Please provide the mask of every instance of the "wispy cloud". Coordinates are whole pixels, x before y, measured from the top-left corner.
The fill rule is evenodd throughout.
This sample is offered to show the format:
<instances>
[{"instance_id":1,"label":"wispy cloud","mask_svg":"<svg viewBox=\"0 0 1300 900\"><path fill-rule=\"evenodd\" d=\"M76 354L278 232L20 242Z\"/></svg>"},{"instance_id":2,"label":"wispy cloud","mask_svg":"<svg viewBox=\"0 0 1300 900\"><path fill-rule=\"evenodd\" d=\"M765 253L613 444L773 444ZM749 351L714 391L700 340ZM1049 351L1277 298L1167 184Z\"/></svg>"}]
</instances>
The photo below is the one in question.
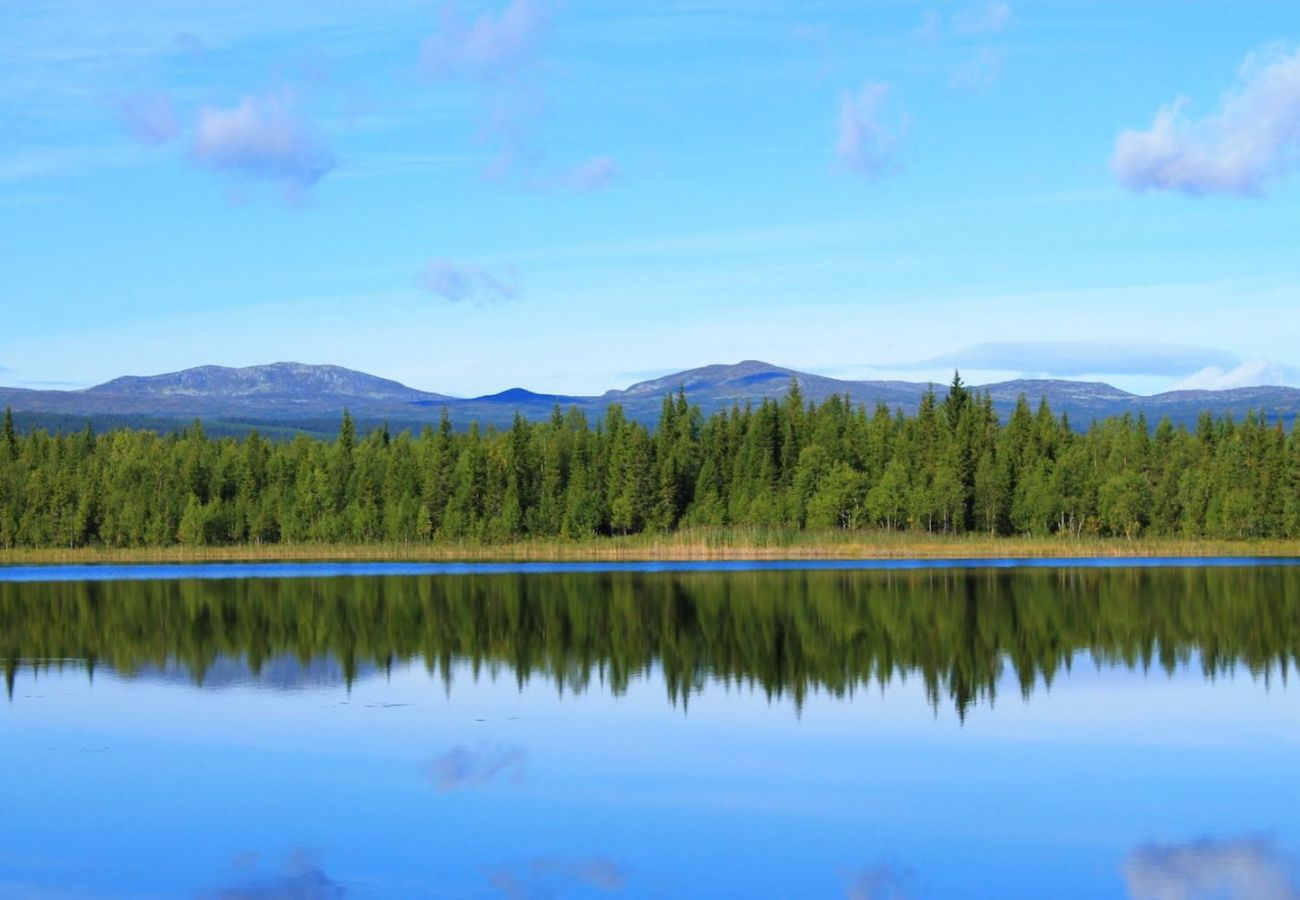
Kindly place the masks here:
<instances>
[{"instance_id":1,"label":"wispy cloud","mask_svg":"<svg viewBox=\"0 0 1300 900\"><path fill-rule=\"evenodd\" d=\"M482 141L492 147L492 161L484 168L484 175L494 181L511 182L523 173L535 178L534 170L543 155L531 145L531 126L542 110L542 80L535 70L549 16L539 0L512 0L502 9L484 11L470 19L456 2L446 3L440 11L440 28L421 42L418 63L423 74L437 82L455 78L483 85L481 120L478 128Z\"/></svg>"},{"instance_id":2,"label":"wispy cloud","mask_svg":"<svg viewBox=\"0 0 1300 900\"><path fill-rule=\"evenodd\" d=\"M1002 48L988 45L990 41L1005 31L1012 23L1012 12L1009 4L1002 2L991 2L961 8L947 16L934 9L925 10L914 33L924 42L936 45L943 43L950 45L954 53L959 53L967 57L952 72L949 83L954 89L980 92L989 91L1000 77L1005 53Z\"/></svg>"},{"instance_id":3,"label":"wispy cloud","mask_svg":"<svg viewBox=\"0 0 1300 900\"><path fill-rule=\"evenodd\" d=\"M1012 22L1012 11L1010 5L1004 2L990 2L961 8L947 16L934 9L923 11L921 21L916 30L917 36L928 42L937 42L947 35L951 35L962 38L985 37L1003 32Z\"/></svg>"},{"instance_id":4,"label":"wispy cloud","mask_svg":"<svg viewBox=\"0 0 1300 900\"><path fill-rule=\"evenodd\" d=\"M456 78L482 87L480 137L492 150L492 159L483 172L491 180L528 189L600 190L610 184L619 170L611 157L599 155L572 167L548 165L545 153L534 144L533 132L544 107L542 93L544 82L538 61L554 7L542 0L512 0L503 7L467 18L459 5L450 2L441 9L439 29L422 41L418 62L420 70L436 83Z\"/></svg>"},{"instance_id":5,"label":"wispy cloud","mask_svg":"<svg viewBox=\"0 0 1300 900\"><path fill-rule=\"evenodd\" d=\"M1201 898L1249 898L1253 900L1300 900L1300 888L1292 868L1270 841L1255 839L1207 840L1187 844L1149 845L1135 850L1125 863L1124 874L1130 900L1197 900Z\"/></svg>"},{"instance_id":6,"label":"wispy cloud","mask_svg":"<svg viewBox=\"0 0 1300 900\"><path fill-rule=\"evenodd\" d=\"M1115 143L1111 164L1118 181L1135 191L1174 190L1194 195L1216 193L1242 195L1260 195L1266 183L1300 164L1300 47L1289 53L1275 46L1252 53L1239 70L1239 84L1222 96L1218 110L1199 119L1189 115L1191 101L1183 95L1158 110L1149 129L1122 131Z\"/></svg>"},{"instance_id":7,"label":"wispy cloud","mask_svg":"<svg viewBox=\"0 0 1300 900\"><path fill-rule=\"evenodd\" d=\"M1265 360L1248 360L1232 366L1211 365L1197 371L1174 386L1173 390L1224 390L1252 386L1297 385L1300 381L1300 369Z\"/></svg>"},{"instance_id":8,"label":"wispy cloud","mask_svg":"<svg viewBox=\"0 0 1300 900\"><path fill-rule=\"evenodd\" d=\"M869 81L858 92L844 92L840 101L835 154L848 170L863 176L881 176L897 167L896 154L906 128L906 121L888 110L890 87L882 82Z\"/></svg>"},{"instance_id":9,"label":"wispy cloud","mask_svg":"<svg viewBox=\"0 0 1300 900\"><path fill-rule=\"evenodd\" d=\"M917 27L916 32L917 36L928 42L937 42L943 37L945 29L945 20L942 14L933 9L923 11L921 22Z\"/></svg>"},{"instance_id":10,"label":"wispy cloud","mask_svg":"<svg viewBox=\"0 0 1300 900\"><path fill-rule=\"evenodd\" d=\"M1148 342L1096 342L1008 341L981 343L951 353L890 367L902 370L923 370L945 367L1051 375L1065 377L1084 375L1130 375L1185 376L1207 367L1234 367L1241 359L1233 354L1209 348Z\"/></svg>"},{"instance_id":11,"label":"wispy cloud","mask_svg":"<svg viewBox=\"0 0 1300 900\"><path fill-rule=\"evenodd\" d=\"M535 191L565 190L579 192L593 192L605 189L620 176L621 171L616 161L610 156L596 156L576 165L566 168L552 168L547 166L543 155L536 152L507 151L498 156L486 174L495 180L515 182L520 187Z\"/></svg>"},{"instance_id":12,"label":"wispy cloud","mask_svg":"<svg viewBox=\"0 0 1300 900\"><path fill-rule=\"evenodd\" d=\"M564 175L564 183L573 189L583 191L592 191L606 188L621 172L615 160L609 156L595 156L571 169Z\"/></svg>"},{"instance_id":13,"label":"wispy cloud","mask_svg":"<svg viewBox=\"0 0 1300 900\"><path fill-rule=\"evenodd\" d=\"M582 859L566 859L544 858L488 869L486 873L492 889L509 900L537 900L559 896L576 888L588 888L612 893L622 891L626 886L628 878L625 868L613 860L599 857Z\"/></svg>"},{"instance_id":14,"label":"wispy cloud","mask_svg":"<svg viewBox=\"0 0 1300 900\"><path fill-rule=\"evenodd\" d=\"M609 156L595 156L573 166L556 166L548 163L546 154L536 149L519 129L501 133L504 137L496 155L483 172L488 179L529 191L568 191L586 193L601 191L611 186L621 174L621 169L615 159Z\"/></svg>"},{"instance_id":15,"label":"wispy cloud","mask_svg":"<svg viewBox=\"0 0 1300 900\"><path fill-rule=\"evenodd\" d=\"M1002 51L991 48L982 48L966 63L958 68L952 76L950 84L956 88L981 92L991 89L1000 76L1003 60Z\"/></svg>"},{"instance_id":16,"label":"wispy cloud","mask_svg":"<svg viewBox=\"0 0 1300 900\"><path fill-rule=\"evenodd\" d=\"M961 9L953 14L950 21L951 30L959 36L973 36L995 34L1004 30L1010 22L1012 15L1010 5L1004 2L991 2Z\"/></svg>"},{"instance_id":17,"label":"wispy cloud","mask_svg":"<svg viewBox=\"0 0 1300 900\"><path fill-rule=\"evenodd\" d=\"M500 777L506 777L516 782L522 780L527 753L521 748L513 747L480 746L475 748L457 746L430 763L428 771L439 791L445 792L467 787L482 786Z\"/></svg>"},{"instance_id":18,"label":"wispy cloud","mask_svg":"<svg viewBox=\"0 0 1300 900\"><path fill-rule=\"evenodd\" d=\"M141 143L155 145L167 143L179 137L182 132L181 121L171 96L167 92L155 91L117 97L113 104L132 138Z\"/></svg>"},{"instance_id":19,"label":"wispy cloud","mask_svg":"<svg viewBox=\"0 0 1300 900\"><path fill-rule=\"evenodd\" d=\"M299 113L293 95L287 91L260 96L246 96L236 106L228 108L206 107L200 110L190 150L195 161L214 168L254 178L274 180L295 188L304 189L314 184L336 166L336 160L328 145Z\"/></svg>"},{"instance_id":20,"label":"wispy cloud","mask_svg":"<svg viewBox=\"0 0 1300 900\"><path fill-rule=\"evenodd\" d=\"M440 258L432 261L426 267L423 280L424 287L430 292L451 302L471 302L482 304L514 299L519 296L518 286L513 277L506 278L492 273L481 267Z\"/></svg>"},{"instance_id":21,"label":"wispy cloud","mask_svg":"<svg viewBox=\"0 0 1300 900\"><path fill-rule=\"evenodd\" d=\"M197 34L187 31L177 32L173 37L173 45L179 51L186 54L198 56L206 52L205 42Z\"/></svg>"},{"instance_id":22,"label":"wispy cloud","mask_svg":"<svg viewBox=\"0 0 1300 900\"><path fill-rule=\"evenodd\" d=\"M533 61L539 41L548 21L547 11L539 0L514 0L498 12L487 11L467 20L458 4L449 3L442 7L440 28L421 43L419 60L421 68L432 77L461 76L498 79L515 75L520 67Z\"/></svg>"},{"instance_id":23,"label":"wispy cloud","mask_svg":"<svg viewBox=\"0 0 1300 900\"><path fill-rule=\"evenodd\" d=\"M56 176L76 175L103 170L127 168L148 165L153 154L141 147L125 146L120 142L101 146L63 147L54 146L33 148L14 154L0 157L0 181L25 181Z\"/></svg>"}]
</instances>

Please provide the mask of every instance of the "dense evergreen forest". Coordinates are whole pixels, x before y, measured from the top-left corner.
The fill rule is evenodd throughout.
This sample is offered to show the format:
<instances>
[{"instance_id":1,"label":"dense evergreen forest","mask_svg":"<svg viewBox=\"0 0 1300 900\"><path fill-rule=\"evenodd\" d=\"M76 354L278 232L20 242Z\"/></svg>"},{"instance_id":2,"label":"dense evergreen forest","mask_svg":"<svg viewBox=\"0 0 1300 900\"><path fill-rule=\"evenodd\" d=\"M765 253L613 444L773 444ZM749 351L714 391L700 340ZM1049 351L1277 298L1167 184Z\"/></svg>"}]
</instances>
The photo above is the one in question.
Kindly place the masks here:
<instances>
[{"instance_id":1,"label":"dense evergreen forest","mask_svg":"<svg viewBox=\"0 0 1300 900\"><path fill-rule=\"evenodd\" d=\"M208 437L199 424L168 436L145 430L19 435L7 413L0 439L0 548L304 542L415 542L448 539L502 541L525 537L579 538L719 525L825 529L878 529L949 533L1247 538L1300 536L1300 434L1252 414L1240 422L1203 416L1194 430L1127 416L1099 421L1080 434L1042 402L1035 411L1023 397L1006 422L1000 422L987 395L969 392L956 376L943 396L928 392L915 415L853 406L836 396L819 405L805 403L794 383L784 399L706 417L681 393L664 399L660 421L652 431L628 419L616 404L593 426L578 409L556 410L548 422L529 423L517 416L511 428L454 432L448 419L418 435L377 429L361 437L345 412L337 440Z\"/></svg>"},{"instance_id":2,"label":"dense evergreen forest","mask_svg":"<svg viewBox=\"0 0 1300 900\"><path fill-rule=\"evenodd\" d=\"M240 660L254 673L273 661L335 659L347 681L417 659L449 685L468 669L518 680L545 679L562 691L625 690L633 680L661 670L670 699L685 701L710 679L755 686L771 697L791 696L797 703L814 690L840 696L919 675L931 703L951 702L959 713L993 696L1008 667L1025 698L1066 670L1085 652L1104 664L1167 671L1194 661L1208 678L1243 669L1258 677L1286 677L1300 660L1300 569L1280 567L1252 568L879 572L609 573L324 579L104 582L0 583L0 662L11 690L19 669L73 666L147 676L179 664L196 683L223 661Z\"/></svg>"}]
</instances>

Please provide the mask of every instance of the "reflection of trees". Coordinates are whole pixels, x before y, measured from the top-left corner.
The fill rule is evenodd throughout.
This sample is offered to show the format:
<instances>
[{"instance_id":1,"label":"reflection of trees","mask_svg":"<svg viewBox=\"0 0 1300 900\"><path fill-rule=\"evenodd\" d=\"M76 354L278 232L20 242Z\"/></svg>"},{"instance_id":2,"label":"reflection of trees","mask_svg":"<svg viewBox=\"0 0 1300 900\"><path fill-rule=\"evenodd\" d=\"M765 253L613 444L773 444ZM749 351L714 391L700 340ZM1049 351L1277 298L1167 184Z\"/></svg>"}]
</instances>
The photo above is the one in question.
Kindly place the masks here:
<instances>
[{"instance_id":1,"label":"reflection of trees","mask_svg":"<svg viewBox=\"0 0 1300 900\"><path fill-rule=\"evenodd\" d=\"M69 658L89 668L102 663L128 675L149 664L184 663L199 681L219 656L243 656L256 672L265 660L288 653L305 661L328 653L340 662L349 678L362 666L419 658L447 679L455 662L512 671L521 683L538 674L565 690L582 691L595 679L617 693L656 664L662 667L671 699L685 701L708 677L759 686L769 695L802 699L812 688L843 696L863 686L919 673L933 702L949 701L962 713L977 700L991 699L1004 666L1010 664L1026 697L1040 680L1048 684L1082 650L1102 663L1169 670L1196 657L1209 677L1239 665L1258 676L1287 671L1300 655L1300 569L1274 568L871 572L629 573L225 581L0 584L0 655L11 684L18 667Z\"/></svg>"}]
</instances>

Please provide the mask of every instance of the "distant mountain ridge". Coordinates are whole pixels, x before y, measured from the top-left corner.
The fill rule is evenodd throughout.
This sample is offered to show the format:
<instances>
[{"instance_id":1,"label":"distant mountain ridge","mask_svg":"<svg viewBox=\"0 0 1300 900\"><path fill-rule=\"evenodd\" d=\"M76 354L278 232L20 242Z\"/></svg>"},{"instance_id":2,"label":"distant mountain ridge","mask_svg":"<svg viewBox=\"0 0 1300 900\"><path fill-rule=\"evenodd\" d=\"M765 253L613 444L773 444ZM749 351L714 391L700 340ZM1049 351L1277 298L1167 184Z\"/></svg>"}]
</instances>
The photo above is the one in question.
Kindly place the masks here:
<instances>
[{"instance_id":1,"label":"distant mountain ridge","mask_svg":"<svg viewBox=\"0 0 1300 900\"><path fill-rule=\"evenodd\" d=\"M355 397L363 400L409 402L430 399L450 399L442 395L419 391L394 381L332 365L308 365L297 363L276 363L267 365L239 368L205 366L157 376L124 376L88 389L84 393L157 398L169 397L234 399L250 397L273 398L282 402L312 402L321 397Z\"/></svg>"},{"instance_id":2,"label":"distant mountain ridge","mask_svg":"<svg viewBox=\"0 0 1300 900\"><path fill-rule=\"evenodd\" d=\"M85 390L71 391L0 388L0 403L38 423L42 415L63 426L70 421L101 423L133 417L168 423L201 420L249 426L328 431L346 407L363 425L386 421L396 428L419 427L436 421L444 407L459 427L477 421L485 425L507 425L516 413L532 420L550 415L555 406L577 407L590 417L601 415L610 403L621 403L629 417L652 424L658 416L663 398L681 389L707 413L784 396L794 380L807 400L822 402L833 395L847 396L853 403L914 410L930 384L921 382L840 380L754 360L711 365L641 382L594 397L536 393L520 387L476 398L462 398L414 389L395 381L336 366L284 362L243 368L206 366L155 376L124 376ZM1078 427L1110 415L1145 413L1153 422L1163 416L1189 424L1203 412L1241 416L1251 410L1290 424L1300 412L1300 389L1289 387L1251 387L1220 391L1177 391L1148 396L1135 395L1100 382L1024 379L971 387L989 394L996 409L1006 415L1022 394L1035 404L1045 398L1055 411L1068 413Z\"/></svg>"}]
</instances>

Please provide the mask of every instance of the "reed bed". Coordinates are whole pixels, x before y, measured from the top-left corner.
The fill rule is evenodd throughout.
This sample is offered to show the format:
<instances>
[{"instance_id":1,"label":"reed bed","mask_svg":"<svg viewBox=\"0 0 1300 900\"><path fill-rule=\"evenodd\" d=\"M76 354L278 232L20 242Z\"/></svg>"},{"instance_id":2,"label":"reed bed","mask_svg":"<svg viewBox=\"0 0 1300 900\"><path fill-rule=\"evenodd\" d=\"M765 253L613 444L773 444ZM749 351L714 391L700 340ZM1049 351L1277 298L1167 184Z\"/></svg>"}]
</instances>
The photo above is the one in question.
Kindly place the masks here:
<instances>
[{"instance_id":1,"label":"reed bed","mask_svg":"<svg viewBox=\"0 0 1300 900\"><path fill-rule=\"evenodd\" d=\"M1218 540L1143 538L1004 537L983 535L940 535L899 532L821 532L752 528L686 529L672 534L603 537L580 540L531 539L505 543L462 541L360 544L313 543L139 548L33 548L0 549L0 564L131 563L222 561L642 561L820 559L885 559L1193 557L1300 557L1300 540Z\"/></svg>"}]
</instances>

